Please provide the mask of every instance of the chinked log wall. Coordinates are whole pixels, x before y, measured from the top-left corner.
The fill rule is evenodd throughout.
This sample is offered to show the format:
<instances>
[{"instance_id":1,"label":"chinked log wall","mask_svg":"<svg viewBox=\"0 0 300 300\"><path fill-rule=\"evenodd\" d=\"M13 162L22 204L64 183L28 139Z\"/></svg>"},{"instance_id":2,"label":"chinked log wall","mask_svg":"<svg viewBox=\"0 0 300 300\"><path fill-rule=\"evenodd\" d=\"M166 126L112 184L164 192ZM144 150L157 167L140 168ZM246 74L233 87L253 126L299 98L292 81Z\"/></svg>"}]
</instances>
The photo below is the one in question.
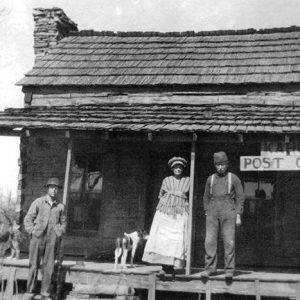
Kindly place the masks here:
<instances>
[{"instance_id":1,"label":"chinked log wall","mask_svg":"<svg viewBox=\"0 0 300 300\"><path fill-rule=\"evenodd\" d=\"M216 104L220 103L237 104L253 104L257 105L259 104L282 105L283 103L287 105L300 105L300 95L290 94L283 94L277 93L273 95L216 95L211 96L207 95L171 95L150 95L145 94L141 95L111 95L103 93L96 94L90 93L85 94L75 93L69 93L71 94L41 95L33 94L32 106L58 106L71 105L94 104L99 104L107 102L118 103L126 102L139 103L149 103L166 104L171 103L182 104L183 96L185 100L184 104Z\"/></svg>"},{"instance_id":2,"label":"chinked log wall","mask_svg":"<svg viewBox=\"0 0 300 300\"><path fill-rule=\"evenodd\" d=\"M145 177L142 173L146 170L144 166L144 156L138 153L132 154L138 150L134 144L132 149L128 146L120 144L115 148L108 140L105 150L105 155L97 151L97 155L102 156L103 162L104 181L103 192L99 199L101 201L100 210L100 220L99 231L88 235L83 232L72 232L72 235L68 234L65 239L66 254L93 256L95 254L99 254L108 249L112 253L113 245L116 237L126 231L130 232L143 227L145 220ZM52 176L58 176L63 184L64 179L67 149L67 145L68 141L65 137L63 131L33 131L27 131L27 136L22 136L21 143L20 178L19 192L21 204L22 214L25 215L32 201L45 193L44 185L48 178ZM95 146L96 141L94 137L89 139L87 134L85 134L86 144L85 152L90 153ZM74 147L76 152L76 145L83 143L78 140Z\"/></svg>"},{"instance_id":3,"label":"chinked log wall","mask_svg":"<svg viewBox=\"0 0 300 300\"><path fill-rule=\"evenodd\" d=\"M23 183L22 186L22 194L24 198L21 204L23 212L27 211L32 201L37 198L42 196L45 192L44 185L47 180L50 176L57 176L63 181L64 176L67 147L67 139L62 135L57 134L49 135L50 134L44 135L36 134L33 132L27 131L32 136L26 137L22 137L21 142L21 159Z\"/></svg>"}]
</instances>

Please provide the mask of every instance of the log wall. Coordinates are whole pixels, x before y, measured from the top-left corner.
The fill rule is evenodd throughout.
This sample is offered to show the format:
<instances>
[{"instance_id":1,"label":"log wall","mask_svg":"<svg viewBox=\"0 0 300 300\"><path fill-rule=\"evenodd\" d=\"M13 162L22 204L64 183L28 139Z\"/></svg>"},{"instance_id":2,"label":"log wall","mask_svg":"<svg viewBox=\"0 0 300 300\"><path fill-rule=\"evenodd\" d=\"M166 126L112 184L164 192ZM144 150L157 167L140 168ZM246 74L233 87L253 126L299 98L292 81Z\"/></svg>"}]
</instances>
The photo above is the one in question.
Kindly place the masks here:
<instances>
[{"instance_id":1,"label":"log wall","mask_svg":"<svg viewBox=\"0 0 300 300\"><path fill-rule=\"evenodd\" d=\"M86 91L68 90L68 92L57 90L47 93L42 89L32 92L28 92L31 96L29 100L27 96L26 102L32 106L58 106L91 104L96 105L103 103L139 103L148 104L152 103L163 104L216 104L220 103L224 104L249 104L260 105L264 104L271 105L300 105L300 91L263 91L255 92L247 91L231 93L225 92L203 92L199 91L195 92L175 92L159 93L151 92L147 93L143 92L141 93L135 92L129 93L125 92L104 92L101 90L90 90Z\"/></svg>"}]
</instances>

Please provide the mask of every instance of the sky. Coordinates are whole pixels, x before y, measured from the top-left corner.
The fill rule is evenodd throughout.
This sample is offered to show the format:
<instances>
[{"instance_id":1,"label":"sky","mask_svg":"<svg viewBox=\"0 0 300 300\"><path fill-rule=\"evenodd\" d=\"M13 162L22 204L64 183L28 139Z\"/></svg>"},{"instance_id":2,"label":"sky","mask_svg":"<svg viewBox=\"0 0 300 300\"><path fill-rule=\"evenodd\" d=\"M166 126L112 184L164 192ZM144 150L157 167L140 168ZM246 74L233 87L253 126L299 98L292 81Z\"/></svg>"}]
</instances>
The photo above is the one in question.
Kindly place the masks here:
<instances>
[{"instance_id":1,"label":"sky","mask_svg":"<svg viewBox=\"0 0 300 300\"><path fill-rule=\"evenodd\" d=\"M23 77L25 72L29 71L33 64L33 23L32 12L34 7L42 7L46 8L59 7L77 24L80 30L86 29L118 31L196 31L255 28L256 29L278 27L284 27L294 25L300 26L300 0L0 0L0 110L10 107L23 107L23 95L20 88L14 84ZM0 137L0 191L11 191L16 194L17 188L19 145L18 138Z\"/></svg>"}]
</instances>

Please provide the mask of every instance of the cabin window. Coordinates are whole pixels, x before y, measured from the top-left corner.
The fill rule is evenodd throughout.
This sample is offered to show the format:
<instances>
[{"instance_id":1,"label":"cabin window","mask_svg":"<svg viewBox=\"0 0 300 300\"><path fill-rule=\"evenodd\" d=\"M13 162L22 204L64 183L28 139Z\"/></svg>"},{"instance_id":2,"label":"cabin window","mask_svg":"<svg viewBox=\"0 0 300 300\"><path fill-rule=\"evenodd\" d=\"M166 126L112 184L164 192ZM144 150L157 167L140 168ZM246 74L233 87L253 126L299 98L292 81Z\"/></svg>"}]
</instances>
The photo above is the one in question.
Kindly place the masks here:
<instances>
[{"instance_id":1,"label":"cabin window","mask_svg":"<svg viewBox=\"0 0 300 300\"><path fill-rule=\"evenodd\" d=\"M101 203L103 182L102 163L100 155L92 155L75 155L72 165L70 189L70 198L68 210L68 225L70 230L98 230L100 219L100 207Z\"/></svg>"}]
</instances>

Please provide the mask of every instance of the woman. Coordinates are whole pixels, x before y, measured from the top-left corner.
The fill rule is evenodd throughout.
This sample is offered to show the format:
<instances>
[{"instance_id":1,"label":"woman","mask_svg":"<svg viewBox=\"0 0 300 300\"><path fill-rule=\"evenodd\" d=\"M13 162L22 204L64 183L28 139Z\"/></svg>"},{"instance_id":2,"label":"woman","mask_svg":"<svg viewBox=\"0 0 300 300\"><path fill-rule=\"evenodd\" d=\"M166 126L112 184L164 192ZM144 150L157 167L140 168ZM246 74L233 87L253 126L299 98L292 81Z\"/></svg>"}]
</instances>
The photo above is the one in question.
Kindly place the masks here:
<instances>
[{"instance_id":1,"label":"woman","mask_svg":"<svg viewBox=\"0 0 300 300\"><path fill-rule=\"evenodd\" d=\"M163 267L163 271L174 274L174 267L181 268L185 267L186 251L187 225L188 215L188 196L190 181L189 177L183 177L183 171L187 163L185 159L180 157L174 157L169 160L168 164L172 171L173 175L165 178L162 183L159 195L159 202L157 206L155 215L152 224L149 237L145 249L143 257L143 261L154 264L161 264Z\"/></svg>"}]
</instances>

